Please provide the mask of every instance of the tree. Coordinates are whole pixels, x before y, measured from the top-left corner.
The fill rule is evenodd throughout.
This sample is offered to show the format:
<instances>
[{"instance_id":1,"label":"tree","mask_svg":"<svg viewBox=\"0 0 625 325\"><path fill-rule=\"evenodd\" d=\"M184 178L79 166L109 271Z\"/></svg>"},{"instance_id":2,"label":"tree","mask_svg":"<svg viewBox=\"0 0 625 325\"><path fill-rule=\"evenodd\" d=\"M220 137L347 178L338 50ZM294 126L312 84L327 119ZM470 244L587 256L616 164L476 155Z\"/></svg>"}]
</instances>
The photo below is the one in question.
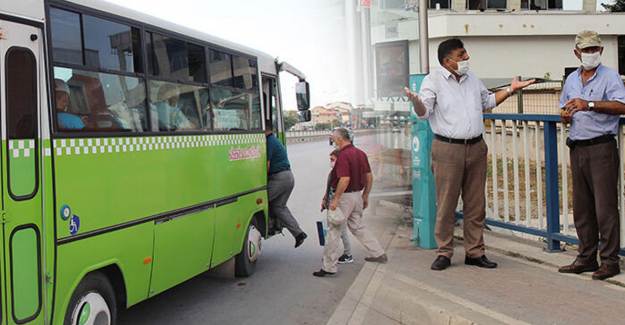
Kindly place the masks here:
<instances>
[{"instance_id":1,"label":"tree","mask_svg":"<svg viewBox=\"0 0 625 325\"><path fill-rule=\"evenodd\" d=\"M284 124L285 130L288 130L293 126L299 122L299 117L297 111L285 111L284 118Z\"/></svg>"},{"instance_id":2,"label":"tree","mask_svg":"<svg viewBox=\"0 0 625 325\"><path fill-rule=\"evenodd\" d=\"M602 3L601 5L607 10L613 12L625 12L625 0L617 0L612 4L608 4Z\"/></svg>"}]
</instances>

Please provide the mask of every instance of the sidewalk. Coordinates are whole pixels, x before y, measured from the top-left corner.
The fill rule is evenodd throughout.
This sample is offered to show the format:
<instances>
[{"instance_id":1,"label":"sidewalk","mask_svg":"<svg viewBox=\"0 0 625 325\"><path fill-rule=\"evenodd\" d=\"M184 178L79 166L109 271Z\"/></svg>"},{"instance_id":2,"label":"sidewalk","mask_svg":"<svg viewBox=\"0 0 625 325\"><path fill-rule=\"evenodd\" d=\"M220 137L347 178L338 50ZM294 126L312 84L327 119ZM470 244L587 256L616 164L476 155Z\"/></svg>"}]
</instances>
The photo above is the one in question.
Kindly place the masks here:
<instances>
[{"instance_id":1,"label":"sidewalk","mask_svg":"<svg viewBox=\"0 0 625 325\"><path fill-rule=\"evenodd\" d=\"M557 273L557 266L571 262L575 256L572 252L554 254L543 252L538 245L498 234L486 232L487 257L499 263L499 269L487 270L463 265L464 255L460 239L450 268L441 272L430 271L429 267L435 256L435 251L416 249L410 240L411 229L400 224L399 210L379 208L376 215L368 215L366 220L381 241L387 245L388 263L383 265L366 263L328 322L329 325L350 324L369 324L374 325L399 324L625 324L625 275L619 275L609 282L593 281L589 274L579 275L566 275Z\"/></svg>"}]
</instances>

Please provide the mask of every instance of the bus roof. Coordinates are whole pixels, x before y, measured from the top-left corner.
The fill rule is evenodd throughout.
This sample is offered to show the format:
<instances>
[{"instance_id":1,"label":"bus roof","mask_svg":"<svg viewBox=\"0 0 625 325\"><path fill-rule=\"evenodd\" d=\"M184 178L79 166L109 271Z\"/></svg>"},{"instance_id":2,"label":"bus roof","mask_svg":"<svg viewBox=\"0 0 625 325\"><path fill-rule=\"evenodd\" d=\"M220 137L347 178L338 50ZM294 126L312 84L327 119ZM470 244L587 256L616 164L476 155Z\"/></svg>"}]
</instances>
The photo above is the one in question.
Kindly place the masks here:
<instances>
[{"instance_id":1,"label":"bus roof","mask_svg":"<svg viewBox=\"0 0 625 325\"><path fill-rule=\"evenodd\" d=\"M276 67L276 57L261 51L238 44L206 33L190 28L183 26L149 15L121 6L106 1L98 0L64 0L67 2L104 12L157 27L162 29L167 30L229 49L257 57L260 70L268 73L277 74Z\"/></svg>"}]
</instances>

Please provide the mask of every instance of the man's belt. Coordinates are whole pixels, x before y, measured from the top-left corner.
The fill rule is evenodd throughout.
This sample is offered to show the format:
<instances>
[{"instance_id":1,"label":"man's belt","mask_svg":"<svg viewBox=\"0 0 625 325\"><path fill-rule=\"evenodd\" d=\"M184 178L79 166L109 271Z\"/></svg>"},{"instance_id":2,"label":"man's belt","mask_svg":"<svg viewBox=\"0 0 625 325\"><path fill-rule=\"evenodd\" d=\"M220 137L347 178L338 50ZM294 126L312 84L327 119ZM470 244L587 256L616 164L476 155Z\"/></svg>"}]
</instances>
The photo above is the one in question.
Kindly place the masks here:
<instances>
[{"instance_id":1,"label":"man's belt","mask_svg":"<svg viewBox=\"0 0 625 325\"><path fill-rule=\"evenodd\" d=\"M436 139L443 142L454 144L474 144L479 142L483 139L482 135L480 135L474 138L466 139L455 139L449 138L439 135L435 135L435 139Z\"/></svg>"},{"instance_id":2,"label":"man's belt","mask_svg":"<svg viewBox=\"0 0 625 325\"><path fill-rule=\"evenodd\" d=\"M588 146L598 144L606 143L612 141L616 140L615 139L614 135L610 134L606 134L595 138L584 140L572 140L569 138L567 138L566 143L568 147L572 149L576 146Z\"/></svg>"}]
</instances>

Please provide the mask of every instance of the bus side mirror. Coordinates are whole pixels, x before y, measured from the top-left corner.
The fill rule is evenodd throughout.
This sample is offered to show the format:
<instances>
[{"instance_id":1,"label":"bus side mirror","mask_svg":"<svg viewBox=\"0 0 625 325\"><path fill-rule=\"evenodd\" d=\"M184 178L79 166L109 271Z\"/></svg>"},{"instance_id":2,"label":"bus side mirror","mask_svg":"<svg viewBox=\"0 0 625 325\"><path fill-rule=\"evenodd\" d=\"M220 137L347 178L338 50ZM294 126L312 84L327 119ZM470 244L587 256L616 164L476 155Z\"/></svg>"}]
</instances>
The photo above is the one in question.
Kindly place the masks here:
<instances>
[{"instance_id":1,"label":"bus side mirror","mask_svg":"<svg viewBox=\"0 0 625 325\"><path fill-rule=\"evenodd\" d=\"M299 111L305 111L309 109L310 107L310 102L309 83L305 81L301 81L296 84L296 92L297 106Z\"/></svg>"},{"instance_id":2,"label":"bus side mirror","mask_svg":"<svg viewBox=\"0 0 625 325\"><path fill-rule=\"evenodd\" d=\"M299 122L307 122L311 121L311 111L309 110L304 110L306 111L302 111L298 112L299 116Z\"/></svg>"}]
</instances>

